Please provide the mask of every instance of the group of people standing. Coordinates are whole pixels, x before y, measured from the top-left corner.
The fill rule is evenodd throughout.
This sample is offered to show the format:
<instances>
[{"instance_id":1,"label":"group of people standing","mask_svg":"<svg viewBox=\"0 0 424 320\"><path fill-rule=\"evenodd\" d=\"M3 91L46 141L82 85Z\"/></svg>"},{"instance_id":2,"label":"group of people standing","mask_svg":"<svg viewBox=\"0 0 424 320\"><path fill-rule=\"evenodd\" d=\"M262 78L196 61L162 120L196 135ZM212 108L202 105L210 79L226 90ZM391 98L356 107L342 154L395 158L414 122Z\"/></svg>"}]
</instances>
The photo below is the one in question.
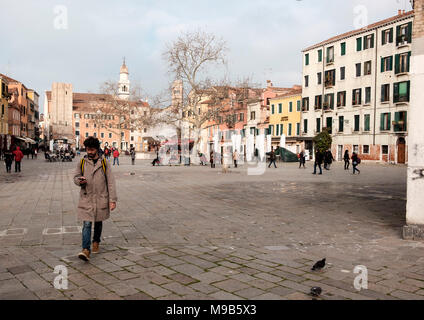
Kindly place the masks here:
<instances>
[{"instance_id":1,"label":"group of people standing","mask_svg":"<svg viewBox=\"0 0 424 320\"><path fill-rule=\"evenodd\" d=\"M331 165L334 160L334 158L330 150L326 150L325 152L320 152L318 149L315 153L314 170L313 174L317 174L316 170L318 166L320 173L318 174L322 174L322 168L321 166L324 162L324 169L329 170ZM344 158L343 156L344 162L344 170L349 170L350 160L352 160L353 172L354 175L356 172L360 173L360 170L356 167L360 164L361 160L355 152L352 153L352 157L349 156L349 151L345 149Z\"/></svg>"},{"instance_id":2,"label":"group of people standing","mask_svg":"<svg viewBox=\"0 0 424 320\"><path fill-rule=\"evenodd\" d=\"M11 170L13 161L15 161L15 172L21 172L21 162L24 157L24 155L20 149L19 145L14 151L12 151L8 150L4 152L4 160L6 165L6 169L7 173L11 173Z\"/></svg>"},{"instance_id":3,"label":"group of people standing","mask_svg":"<svg viewBox=\"0 0 424 320\"><path fill-rule=\"evenodd\" d=\"M109 160L111 155L113 156L113 165L117 164L119 167L119 158L120 154L117 148L113 147L110 148L106 147L105 146L104 150L99 149L99 150L104 152L100 152L100 156L103 153L106 159Z\"/></svg>"}]
</instances>

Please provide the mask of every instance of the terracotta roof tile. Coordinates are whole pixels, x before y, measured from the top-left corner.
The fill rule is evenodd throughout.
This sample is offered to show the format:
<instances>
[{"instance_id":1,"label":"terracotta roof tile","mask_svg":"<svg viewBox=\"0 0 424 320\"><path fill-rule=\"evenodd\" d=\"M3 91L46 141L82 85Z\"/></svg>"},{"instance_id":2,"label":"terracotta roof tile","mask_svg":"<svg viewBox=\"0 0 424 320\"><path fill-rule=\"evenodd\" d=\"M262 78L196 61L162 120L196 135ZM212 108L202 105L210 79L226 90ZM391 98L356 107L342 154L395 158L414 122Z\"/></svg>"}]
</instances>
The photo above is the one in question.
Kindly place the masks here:
<instances>
[{"instance_id":1,"label":"terracotta roof tile","mask_svg":"<svg viewBox=\"0 0 424 320\"><path fill-rule=\"evenodd\" d=\"M372 30L378 28L387 24L392 23L398 20L401 20L413 17L414 13L413 9L412 11L406 12L402 14L394 16L384 20L369 25L363 28L347 32L340 35L335 36L326 40L311 46L301 51L305 52L315 48L323 46L327 44L335 42L340 40L346 38L359 34L371 31Z\"/></svg>"}]
</instances>

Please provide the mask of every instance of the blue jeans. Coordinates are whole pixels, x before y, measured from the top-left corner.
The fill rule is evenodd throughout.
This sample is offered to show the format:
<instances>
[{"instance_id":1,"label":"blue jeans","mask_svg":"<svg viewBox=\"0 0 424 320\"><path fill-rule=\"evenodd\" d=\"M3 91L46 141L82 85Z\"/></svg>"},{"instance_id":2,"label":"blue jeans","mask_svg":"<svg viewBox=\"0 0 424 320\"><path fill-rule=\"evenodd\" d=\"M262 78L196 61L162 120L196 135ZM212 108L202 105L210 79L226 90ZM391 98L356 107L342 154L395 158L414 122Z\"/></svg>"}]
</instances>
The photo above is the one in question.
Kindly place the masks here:
<instances>
[{"instance_id":1,"label":"blue jeans","mask_svg":"<svg viewBox=\"0 0 424 320\"><path fill-rule=\"evenodd\" d=\"M92 222L90 221L84 221L83 223L82 238L82 247L83 249L87 249L90 251L91 240ZM100 221L94 223L94 229L93 242L101 243L100 242L101 235L102 229L102 221Z\"/></svg>"},{"instance_id":2,"label":"blue jeans","mask_svg":"<svg viewBox=\"0 0 424 320\"><path fill-rule=\"evenodd\" d=\"M322 169L321 164L319 164L315 162L314 165L314 170L313 174L316 174L316 169L317 165L320 171L320 174L322 174Z\"/></svg>"},{"instance_id":3,"label":"blue jeans","mask_svg":"<svg viewBox=\"0 0 424 320\"><path fill-rule=\"evenodd\" d=\"M119 167L119 159L117 156L116 158L114 158L113 164L114 166L116 161Z\"/></svg>"}]
</instances>

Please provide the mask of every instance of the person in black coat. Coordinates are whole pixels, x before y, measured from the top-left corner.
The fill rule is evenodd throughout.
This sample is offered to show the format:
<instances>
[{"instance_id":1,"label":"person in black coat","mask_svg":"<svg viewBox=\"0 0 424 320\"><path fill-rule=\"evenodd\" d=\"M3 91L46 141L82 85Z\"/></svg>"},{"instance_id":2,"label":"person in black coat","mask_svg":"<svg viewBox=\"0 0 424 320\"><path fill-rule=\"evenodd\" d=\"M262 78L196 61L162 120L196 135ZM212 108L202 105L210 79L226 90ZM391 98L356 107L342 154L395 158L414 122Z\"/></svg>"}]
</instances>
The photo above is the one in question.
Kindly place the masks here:
<instances>
[{"instance_id":1,"label":"person in black coat","mask_svg":"<svg viewBox=\"0 0 424 320\"><path fill-rule=\"evenodd\" d=\"M344 156L343 160L344 158L344 170L348 170L349 168L350 161L349 161L350 159L348 150L345 150Z\"/></svg>"},{"instance_id":2,"label":"person in black coat","mask_svg":"<svg viewBox=\"0 0 424 320\"><path fill-rule=\"evenodd\" d=\"M322 167L321 167L323 160L324 156L323 153L318 150L317 150L315 154L314 170L313 174L316 174L316 167L318 166L320 173L318 174L322 174Z\"/></svg>"},{"instance_id":3,"label":"person in black coat","mask_svg":"<svg viewBox=\"0 0 424 320\"><path fill-rule=\"evenodd\" d=\"M324 169L329 170L330 170L330 167L334 159L332 154L330 150L327 150L324 155Z\"/></svg>"},{"instance_id":4,"label":"person in black coat","mask_svg":"<svg viewBox=\"0 0 424 320\"><path fill-rule=\"evenodd\" d=\"M305 163L306 161L304 151L302 150L299 154L299 170L302 166L302 164L304 169L305 167Z\"/></svg>"},{"instance_id":5,"label":"person in black coat","mask_svg":"<svg viewBox=\"0 0 424 320\"><path fill-rule=\"evenodd\" d=\"M357 170L358 172L359 175L361 170L357 169L357 167L360 162L360 160L358 156L355 152L353 152L352 156L351 160L352 158L353 172L354 175Z\"/></svg>"}]
</instances>

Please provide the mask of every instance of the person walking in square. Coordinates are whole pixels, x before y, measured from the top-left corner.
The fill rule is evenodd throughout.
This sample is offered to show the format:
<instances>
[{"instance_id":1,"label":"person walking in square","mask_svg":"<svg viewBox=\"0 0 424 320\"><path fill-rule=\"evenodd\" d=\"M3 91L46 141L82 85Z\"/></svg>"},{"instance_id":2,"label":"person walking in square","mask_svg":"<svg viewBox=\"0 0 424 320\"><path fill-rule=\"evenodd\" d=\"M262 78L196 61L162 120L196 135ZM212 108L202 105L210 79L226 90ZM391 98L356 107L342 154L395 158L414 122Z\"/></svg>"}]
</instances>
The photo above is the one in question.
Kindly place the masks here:
<instances>
[{"instance_id":1,"label":"person walking in square","mask_svg":"<svg viewBox=\"0 0 424 320\"><path fill-rule=\"evenodd\" d=\"M113 155L114 161L113 159L113 164L114 166L116 162L119 167L119 157L120 153L119 153L118 149L116 149L113 151Z\"/></svg>"},{"instance_id":2,"label":"person walking in square","mask_svg":"<svg viewBox=\"0 0 424 320\"><path fill-rule=\"evenodd\" d=\"M78 164L74 174L74 183L81 188L78 206L78 220L83 223L82 238L82 250L77 256L84 261L89 261L91 253L98 253L101 240L103 221L107 220L110 216L110 212L116 209L117 196L115 180L109 164L99 153L100 144L98 139L94 137L88 137L84 142L87 153ZM94 224L94 232L91 251L91 237L93 222Z\"/></svg>"},{"instance_id":3,"label":"person walking in square","mask_svg":"<svg viewBox=\"0 0 424 320\"><path fill-rule=\"evenodd\" d=\"M329 170L330 170L330 167L334 159L332 154L330 150L326 150L324 154L324 169Z\"/></svg>"},{"instance_id":4,"label":"person walking in square","mask_svg":"<svg viewBox=\"0 0 424 320\"><path fill-rule=\"evenodd\" d=\"M15 159L15 172L21 172L21 162L24 157L24 155L20 149L19 145L14 152L13 150L13 154Z\"/></svg>"},{"instance_id":5,"label":"person walking in square","mask_svg":"<svg viewBox=\"0 0 424 320\"><path fill-rule=\"evenodd\" d=\"M314 170L313 174L316 174L316 169L318 165L318 167L320 171L319 175L320 174L322 174L322 167L321 167L323 160L323 153L318 150L317 150L315 154Z\"/></svg>"},{"instance_id":6,"label":"person walking in square","mask_svg":"<svg viewBox=\"0 0 424 320\"><path fill-rule=\"evenodd\" d=\"M211 168L215 168L214 157L214 153L212 150L210 153L210 160Z\"/></svg>"},{"instance_id":7,"label":"person walking in square","mask_svg":"<svg viewBox=\"0 0 424 320\"><path fill-rule=\"evenodd\" d=\"M12 152L9 151L11 150L6 150L4 153L4 160L6 165L6 169L7 173L11 173L11 169L14 156Z\"/></svg>"},{"instance_id":8,"label":"person walking in square","mask_svg":"<svg viewBox=\"0 0 424 320\"><path fill-rule=\"evenodd\" d=\"M354 175L357 170L358 172L358 174L360 174L360 170L356 167L360 164L361 160L355 152L353 152L352 154L351 161L352 159L353 173Z\"/></svg>"},{"instance_id":9,"label":"person walking in square","mask_svg":"<svg viewBox=\"0 0 424 320\"><path fill-rule=\"evenodd\" d=\"M135 154L135 149L133 146L130 151L132 163L133 166L135 163L135 158L136 152Z\"/></svg>"},{"instance_id":10,"label":"person walking in square","mask_svg":"<svg viewBox=\"0 0 424 320\"><path fill-rule=\"evenodd\" d=\"M233 160L235 168L237 168L238 153L236 149L233 153Z\"/></svg>"},{"instance_id":11,"label":"person walking in square","mask_svg":"<svg viewBox=\"0 0 424 320\"><path fill-rule=\"evenodd\" d=\"M304 151L302 150L299 154L299 170L302 166L302 164L304 169L305 167L305 163L306 161Z\"/></svg>"},{"instance_id":12,"label":"person walking in square","mask_svg":"<svg viewBox=\"0 0 424 320\"><path fill-rule=\"evenodd\" d=\"M275 151L274 153L273 146L271 150L271 151L269 155L270 155L270 162L268 168L270 168L271 164L274 164L274 167L277 168L276 165L276 161L275 163L276 158Z\"/></svg>"},{"instance_id":13,"label":"person walking in square","mask_svg":"<svg viewBox=\"0 0 424 320\"><path fill-rule=\"evenodd\" d=\"M349 168L350 162L350 158L348 150L345 150L344 157L343 156L344 162L344 170L348 170Z\"/></svg>"}]
</instances>

